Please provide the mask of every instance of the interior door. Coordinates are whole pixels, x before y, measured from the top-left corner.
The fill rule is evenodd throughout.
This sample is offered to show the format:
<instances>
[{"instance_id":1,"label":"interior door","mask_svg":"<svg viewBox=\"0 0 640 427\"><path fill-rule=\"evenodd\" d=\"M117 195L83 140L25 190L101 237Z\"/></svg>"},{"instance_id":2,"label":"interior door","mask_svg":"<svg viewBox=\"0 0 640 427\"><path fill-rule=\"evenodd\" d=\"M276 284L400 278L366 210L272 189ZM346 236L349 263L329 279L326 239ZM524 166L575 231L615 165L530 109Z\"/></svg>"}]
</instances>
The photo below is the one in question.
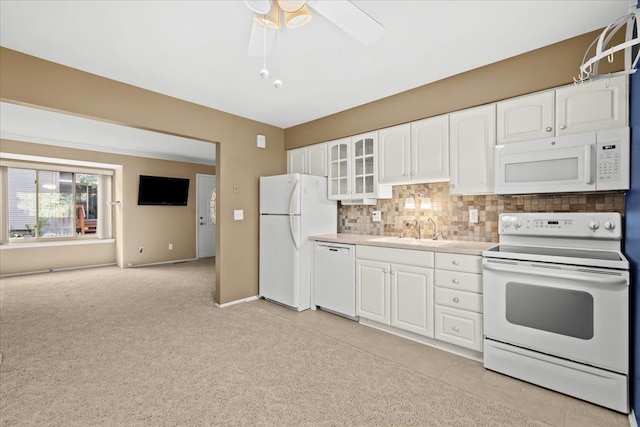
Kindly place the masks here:
<instances>
[{"instance_id":1,"label":"interior door","mask_svg":"<svg viewBox=\"0 0 640 427\"><path fill-rule=\"evenodd\" d=\"M215 199L216 195L216 176L212 175L197 174L196 179L196 190L197 196L196 205L196 227L197 233L196 237L197 243L197 258L215 257L216 223L214 222L216 205Z\"/></svg>"}]
</instances>

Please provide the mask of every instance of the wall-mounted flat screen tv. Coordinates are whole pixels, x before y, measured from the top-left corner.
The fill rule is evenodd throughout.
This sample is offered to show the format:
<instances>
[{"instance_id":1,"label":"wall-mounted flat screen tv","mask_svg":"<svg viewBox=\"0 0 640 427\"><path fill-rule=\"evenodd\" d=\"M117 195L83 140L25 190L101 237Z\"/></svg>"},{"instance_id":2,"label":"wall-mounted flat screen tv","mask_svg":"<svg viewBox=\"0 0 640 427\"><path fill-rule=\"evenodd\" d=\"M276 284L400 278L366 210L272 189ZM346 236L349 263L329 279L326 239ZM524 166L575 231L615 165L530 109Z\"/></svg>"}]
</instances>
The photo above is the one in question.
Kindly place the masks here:
<instances>
[{"instance_id":1,"label":"wall-mounted flat screen tv","mask_svg":"<svg viewBox=\"0 0 640 427\"><path fill-rule=\"evenodd\" d=\"M189 183L189 179L140 175L138 199L138 205L182 206L187 206Z\"/></svg>"}]
</instances>

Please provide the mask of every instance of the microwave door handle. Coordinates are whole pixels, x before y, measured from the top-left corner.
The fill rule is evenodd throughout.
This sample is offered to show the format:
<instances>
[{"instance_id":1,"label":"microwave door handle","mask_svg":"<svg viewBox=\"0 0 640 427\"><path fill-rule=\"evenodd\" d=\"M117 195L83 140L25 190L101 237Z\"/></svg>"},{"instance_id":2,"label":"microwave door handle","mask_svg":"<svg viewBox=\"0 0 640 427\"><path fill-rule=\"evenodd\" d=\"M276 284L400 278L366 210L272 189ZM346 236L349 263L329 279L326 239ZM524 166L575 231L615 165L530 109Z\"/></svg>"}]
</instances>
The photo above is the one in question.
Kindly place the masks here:
<instances>
[{"instance_id":1,"label":"microwave door handle","mask_svg":"<svg viewBox=\"0 0 640 427\"><path fill-rule=\"evenodd\" d=\"M586 184L593 184L593 180L592 173L593 169L592 162L592 157L593 145L589 143L586 147L584 159L584 168L585 176L584 180Z\"/></svg>"}]
</instances>

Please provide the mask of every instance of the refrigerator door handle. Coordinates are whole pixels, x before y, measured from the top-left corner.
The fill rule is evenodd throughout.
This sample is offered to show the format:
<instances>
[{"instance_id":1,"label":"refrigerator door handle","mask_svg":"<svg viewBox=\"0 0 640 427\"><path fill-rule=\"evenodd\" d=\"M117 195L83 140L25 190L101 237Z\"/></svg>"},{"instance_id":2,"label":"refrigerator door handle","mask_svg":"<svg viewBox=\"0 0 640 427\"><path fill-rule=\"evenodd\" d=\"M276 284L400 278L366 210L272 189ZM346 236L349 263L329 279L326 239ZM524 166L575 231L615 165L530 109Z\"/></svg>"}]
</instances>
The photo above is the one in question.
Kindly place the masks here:
<instances>
[{"instance_id":1,"label":"refrigerator door handle","mask_svg":"<svg viewBox=\"0 0 640 427\"><path fill-rule=\"evenodd\" d=\"M290 231L292 240L294 244L294 247L298 250L300 249L299 244L295 235L294 228L294 220L295 216L291 215L289 217L290 227Z\"/></svg>"},{"instance_id":2,"label":"refrigerator door handle","mask_svg":"<svg viewBox=\"0 0 640 427\"><path fill-rule=\"evenodd\" d=\"M289 206L289 212L288 210L289 215L290 215L294 214L293 209L294 199L298 185L299 185L299 181L296 179L290 195Z\"/></svg>"},{"instance_id":3,"label":"refrigerator door handle","mask_svg":"<svg viewBox=\"0 0 640 427\"><path fill-rule=\"evenodd\" d=\"M289 215L290 231L292 240L297 251L300 249L294 230L294 223L293 206L294 198L299 182L300 181L296 180L293 187L290 197L289 206Z\"/></svg>"}]
</instances>

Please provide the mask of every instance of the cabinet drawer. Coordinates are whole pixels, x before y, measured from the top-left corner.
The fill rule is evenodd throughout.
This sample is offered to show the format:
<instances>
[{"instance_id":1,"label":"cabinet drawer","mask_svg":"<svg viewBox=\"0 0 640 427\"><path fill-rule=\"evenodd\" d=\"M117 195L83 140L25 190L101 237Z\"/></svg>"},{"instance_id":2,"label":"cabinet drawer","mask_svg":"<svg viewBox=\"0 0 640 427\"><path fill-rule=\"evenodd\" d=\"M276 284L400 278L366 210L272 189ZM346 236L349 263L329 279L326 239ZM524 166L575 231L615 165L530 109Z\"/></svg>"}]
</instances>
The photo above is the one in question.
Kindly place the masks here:
<instances>
[{"instance_id":1,"label":"cabinet drawer","mask_svg":"<svg viewBox=\"0 0 640 427\"><path fill-rule=\"evenodd\" d=\"M482 256L468 255L439 252L435 254L435 264L436 268L440 269L474 273L482 273Z\"/></svg>"},{"instance_id":2,"label":"cabinet drawer","mask_svg":"<svg viewBox=\"0 0 640 427\"><path fill-rule=\"evenodd\" d=\"M482 274L468 273L453 271L435 269L435 285L437 286L466 291L480 293L482 293Z\"/></svg>"},{"instance_id":3,"label":"cabinet drawer","mask_svg":"<svg viewBox=\"0 0 640 427\"><path fill-rule=\"evenodd\" d=\"M356 258L360 259L364 259L417 266L432 268L434 264L434 253L429 251L413 250L401 249L372 246L356 245Z\"/></svg>"},{"instance_id":4,"label":"cabinet drawer","mask_svg":"<svg viewBox=\"0 0 640 427\"><path fill-rule=\"evenodd\" d=\"M435 289L435 303L441 305L447 306L460 309L473 311L478 313L482 313L482 294L463 291L437 287Z\"/></svg>"},{"instance_id":5,"label":"cabinet drawer","mask_svg":"<svg viewBox=\"0 0 640 427\"><path fill-rule=\"evenodd\" d=\"M478 351L482 351L482 314L435 305L435 338L439 340L447 342Z\"/></svg>"}]
</instances>

